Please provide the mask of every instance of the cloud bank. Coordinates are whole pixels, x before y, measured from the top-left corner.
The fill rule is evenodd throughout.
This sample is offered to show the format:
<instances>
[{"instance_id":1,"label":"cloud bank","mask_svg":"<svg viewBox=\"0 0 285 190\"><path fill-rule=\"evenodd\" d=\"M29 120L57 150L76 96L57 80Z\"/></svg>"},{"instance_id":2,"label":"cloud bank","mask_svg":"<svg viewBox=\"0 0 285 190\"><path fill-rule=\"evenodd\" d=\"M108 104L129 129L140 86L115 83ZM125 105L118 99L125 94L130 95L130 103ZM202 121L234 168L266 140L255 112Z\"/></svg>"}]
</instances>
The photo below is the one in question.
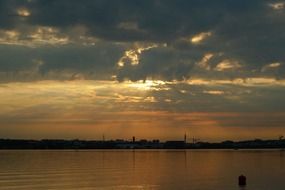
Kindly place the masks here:
<instances>
[{"instance_id":1,"label":"cloud bank","mask_svg":"<svg viewBox=\"0 0 285 190\"><path fill-rule=\"evenodd\" d=\"M284 78L284 65L285 59L282 47L285 41L285 12L283 1L268 1L262 0L244 1L232 1L188 0L168 1L152 0L140 1L134 0L104 1L100 0L92 1L87 0L80 2L75 0L49 1L32 0L14 1L0 0L0 6L0 44L1 51L0 64L1 81L6 80L20 81L25 80L39 80L48 78L57 80L68 79L78 73L85 78L98 80L111 78L116 76L118 81L129 80L144 80L148 78L167 80L182 80L194 77L213 78L262 77ZM22 74L28 70L33 70L38 69L38 73ZM41 65L37 65L35 60L41 61ZM274 67L269 66L275 63L279 63ZM208 55L212 55L208 59L204 59ZM47 73L51 73L47 78Z\"/></svg>"}]
</instances>

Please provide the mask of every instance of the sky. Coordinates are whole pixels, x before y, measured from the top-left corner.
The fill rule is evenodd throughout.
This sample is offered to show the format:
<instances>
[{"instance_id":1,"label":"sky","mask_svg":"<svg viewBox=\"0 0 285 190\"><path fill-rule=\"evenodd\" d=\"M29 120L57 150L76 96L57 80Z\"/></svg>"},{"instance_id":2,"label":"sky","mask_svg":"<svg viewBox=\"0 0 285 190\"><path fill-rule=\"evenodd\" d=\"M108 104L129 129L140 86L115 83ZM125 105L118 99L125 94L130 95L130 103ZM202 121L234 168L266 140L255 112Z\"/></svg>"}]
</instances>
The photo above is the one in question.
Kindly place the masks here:
<instances>
[{"instance_id":1,"label":"sky","mask_svg":"<svg viewBox=\"0 0 285 190\"><path fill-rule=\"evenodd\" d=\"M107 139L131 139L133 135L140 139L182 140L185 132L189 141L193 138L205 141L239 140L260 138L277 140L280 135L285 135L285 54L284 50L285 36L285 1L265 0L142 0L0 0L0 138L43 139L102 139L102 134Z\"/></svg>"}]
</instances>

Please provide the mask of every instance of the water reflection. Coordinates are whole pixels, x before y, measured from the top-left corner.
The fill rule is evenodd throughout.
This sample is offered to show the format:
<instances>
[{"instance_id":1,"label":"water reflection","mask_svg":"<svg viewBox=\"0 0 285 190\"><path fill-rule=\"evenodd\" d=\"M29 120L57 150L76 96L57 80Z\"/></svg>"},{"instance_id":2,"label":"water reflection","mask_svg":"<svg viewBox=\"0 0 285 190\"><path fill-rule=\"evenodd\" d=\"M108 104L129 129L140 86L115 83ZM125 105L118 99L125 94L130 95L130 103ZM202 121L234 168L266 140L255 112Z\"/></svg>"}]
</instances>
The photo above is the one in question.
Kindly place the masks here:
<instances>
[{"instance_id":1,"label":"water reflection","mask_svg":"<svg viewBox=\"0 0 285 190\"><path fill-rule=\"evenodd\" d=\"M103 190L116 189L142 189L165 190L179 189L204 190L216 189L239 190L264 190L266 189L283 190L284 184L283 176L285 175L284 166L285 157L284 152L278 151L250 151L198 150L194 151L184 150L129 150L123 151L116 150L112 151L0 151L0 189L22 189L65 189L98 189ZM247 186L243 187L239 187L237 181L237 177L242 173L247 176Z\"/></svg>"},{"instance_id":2,"label":"water reflection","mask_svg":"<svg viewBox=\"0 0 285 190\"><path fill-rule=\"evenodd\" d=\"M247 190L247 188L245 187L239 187L240 190Z\"/></svg>"}]
</instances>

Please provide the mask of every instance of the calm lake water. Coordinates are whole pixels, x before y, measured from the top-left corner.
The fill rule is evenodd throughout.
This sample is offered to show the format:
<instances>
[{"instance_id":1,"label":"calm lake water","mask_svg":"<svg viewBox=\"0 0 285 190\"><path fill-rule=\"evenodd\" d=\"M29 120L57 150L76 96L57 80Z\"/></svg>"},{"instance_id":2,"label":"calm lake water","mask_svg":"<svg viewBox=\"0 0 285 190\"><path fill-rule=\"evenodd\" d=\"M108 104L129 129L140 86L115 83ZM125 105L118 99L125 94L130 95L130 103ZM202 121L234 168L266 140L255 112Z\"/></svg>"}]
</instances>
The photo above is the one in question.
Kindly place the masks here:
<instances>
[{"instance_id":1,"label":"calm lake water","mask_svg":"<svg viewBox=\"0 0 285 190\"><path fill-rule=\"evenodd\" d=\"M237 178L241 173L247 176L248 184L244 190L285 190L285 151L273 150L192 150L185 151L167 150L141 150L79 151L6 151L0 151L0 190L12 189L31 190L37 189L42 190L64 189L89 190L130 190L134 189L159 190L240 190L237 184Z\"/></svg>"}]
</instances>

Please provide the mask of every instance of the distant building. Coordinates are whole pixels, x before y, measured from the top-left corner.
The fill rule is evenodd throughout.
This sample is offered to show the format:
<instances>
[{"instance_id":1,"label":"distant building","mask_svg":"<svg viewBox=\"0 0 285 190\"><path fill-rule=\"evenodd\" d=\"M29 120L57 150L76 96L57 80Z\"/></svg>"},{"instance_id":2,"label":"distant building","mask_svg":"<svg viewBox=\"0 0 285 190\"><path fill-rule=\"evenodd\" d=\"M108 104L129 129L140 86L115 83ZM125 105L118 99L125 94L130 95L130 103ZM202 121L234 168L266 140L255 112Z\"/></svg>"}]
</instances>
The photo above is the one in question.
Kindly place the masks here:
<instances>
[{"instance_id":1,"label":"distant building","mask_svg":"<svg viewBox=\"0 0 285 190\"><path fill-rule=\"evenodd\" d=\"M186 145L184 141L166 141L164 144L164 148L173 149L181 149L185 148L185 144Z\"/></svg>"},{"instance_id":2,"label":"distant building","mask_svg":"<svg viewBox=\"0 0 285 190\"><path fill-rule=\"evenodd\" d=\"M154 139L153 138L152 143L158 143L156 144L160 143L160 140L158 139Z\"/></svg>"}]
</instances>

